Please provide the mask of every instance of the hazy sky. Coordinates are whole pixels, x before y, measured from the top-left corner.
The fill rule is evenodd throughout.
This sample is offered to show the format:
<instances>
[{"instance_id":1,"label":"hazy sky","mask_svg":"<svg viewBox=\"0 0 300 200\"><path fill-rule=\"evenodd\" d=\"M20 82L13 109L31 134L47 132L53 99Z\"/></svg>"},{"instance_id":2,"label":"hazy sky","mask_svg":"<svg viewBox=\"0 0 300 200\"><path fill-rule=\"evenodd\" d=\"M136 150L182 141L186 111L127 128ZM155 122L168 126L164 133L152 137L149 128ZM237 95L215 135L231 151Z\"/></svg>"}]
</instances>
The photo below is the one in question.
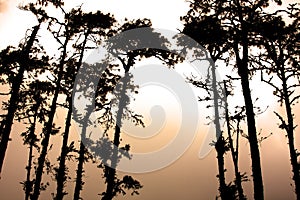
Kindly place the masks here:
<instances>
[{"instance_id":1,"label":"hazy sky","mask_svg":"<svg viewBox=\"0 0 300 200\"><path fill-rule=\"evenodd\" d=\"M217 194L218 185L216 176L217 172L216 155L214 151L210 153L207 157L201 160L198 157L199 149L202 143L205 131L207 133L207 126L204 126L204 120L192 145L186 152L183 157L167 168L151 173L146 174L134 175L145 187L140 191L141 195L134 197L128 195L124 198L121 196L116 199L141 199L146 200L159 199L169 199L174 200L185 199L189 200L210 199L214 199ZM262 128L262 133L266 135L272 131L274 135L262 143L261 149L263 173L265 187L266 199L289 199L294 198L293 189L290 185L292 182L286 140L282 132L278 131L276 122L278 122L270 108L267 112L257 118L258 130ZM182 0L154 0L150 1L132 0L112 0L108 1L100 0L86 0L83 6L85 10L94 9L112 13L120 20L126 18L151 18L154 27L175 30L181 27L179 16L184 15L188 8L186 3ZM22 130L22 126L18 125L14 129L12 137L13 141L9 143L9 147L4 168L4 173L0 182L0 195L1 199L22 199L24 194L19 183L25 179L25 164L27 157L27 149L23 145L18 133ZM13 1L9 2L0 0L0 49L10 44L16 45L24 36L26 30L36 24L32 17L28 13L20 11L16 8L17 1ZM86 173L84 189L82 193L85 199L94 199L97 194L103 191L104 187L100 171L92 163L85 166ZM249 145L245 139L241 140L241 149L240 168L242 172L247 172L250 177ZM257 90L258 84L252 84L252 89L256 92L253 96L262 96L260 102L267 102L266 105L272 100L272 91L267 91L269 87L260 86ZM51 140L54 144L52 153L53 157L58 155L61 143L55 137ZM50 196L56 186L52 181L50 188L46 192L42 193L42 199L50 199ZM252 180L244 184L247 195L250 200L252 197ZM68 191L70 195L66 196L66 199L71 199L73 194L74 184L68 182ZM232 167L229 162L227 166L228 172L228 180L232 180ZM66 1L67 6L80 5L81 1ZM57 123L63 123L64 116L61 114L56 116ZM70 169L72 177L74 177L75 167L71 165ZM76 132L73 128L72 133L72 138L76 138ZM165 131L173 131L171 126ZM228 153L227 158L231 158Z\"/></svg>"},{"instance_id":2,"label":"hazy sky","mask_svg":"<svg viewBox=\"0 0 300 200\"><path fill-rule=\"evenodd\" d=\"M3 0L1 0L0 3L0 13L4 12L7 10L8 4L7 6L7 1Z\"/></svg>"}]
</instances>

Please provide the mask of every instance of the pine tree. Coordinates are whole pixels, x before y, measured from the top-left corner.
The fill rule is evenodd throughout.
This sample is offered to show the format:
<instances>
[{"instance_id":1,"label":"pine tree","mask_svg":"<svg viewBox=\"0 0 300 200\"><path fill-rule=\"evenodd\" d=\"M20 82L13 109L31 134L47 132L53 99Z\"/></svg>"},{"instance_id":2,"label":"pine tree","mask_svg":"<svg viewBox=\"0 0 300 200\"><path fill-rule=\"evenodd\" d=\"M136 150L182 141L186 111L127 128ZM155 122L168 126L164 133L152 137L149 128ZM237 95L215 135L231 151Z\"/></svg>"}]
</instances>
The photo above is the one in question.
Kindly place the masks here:
<instances>
[{"instance_id":1,"label":"pine tree","mask_svg":"<svg viewBox=\"0 0 300 200\"><path fill-rule=\"evenodd\" d=\"M289 150L295 188L295 192L297 196L297 199L300 199L300 183L299 164L297 160L299 153L295 146L295 129L296 127L294 119L293 106L299 100L300 96L295 93L299 85L299 45L297 45L299 38L299 26L300 12L296 5L290 5L290 7L284 11L292 21L288 26L283 20L282 17L275 14L267 14L260 22L260 26L257 27L257 32L261 37L256 40L257 45L261 48L260 54L255 58L256 60L257 69L261 71L261 80L274 88L274 96L278 97L281 106L284 105L287 119L282 115L277 112L274 112L281 122L279 128L285 130L287 134ZM275 78L279 80L280 84L273 79Z\"/></svg>"},{"instance_id":2,"label":"pine tree","mask_svg":"<svg viewBox=\"0 0 300 200\"><path fill-rule=\"evenodd\" d=\"M11 130L13 123L19 100L19 96L20 88L23 83L24 76L25 72L29 69L28 63L30 63L30 56L38 31L40 28L40 24L35 26L25 45L18 50L12 52L8 49L3 52L8 53L5 58L2 56L2 67L6 70L14 70L9 67L11 66L18 69L16 73L11 73L9 78L11 83L10 94L10 98L7 107L7 113L1 123L1 127L2 127L1 131L0 154L0 172L1 172L8 144L10 137ZM9 56L14 53L16 57Z\"/></svg>"}]
</instances>

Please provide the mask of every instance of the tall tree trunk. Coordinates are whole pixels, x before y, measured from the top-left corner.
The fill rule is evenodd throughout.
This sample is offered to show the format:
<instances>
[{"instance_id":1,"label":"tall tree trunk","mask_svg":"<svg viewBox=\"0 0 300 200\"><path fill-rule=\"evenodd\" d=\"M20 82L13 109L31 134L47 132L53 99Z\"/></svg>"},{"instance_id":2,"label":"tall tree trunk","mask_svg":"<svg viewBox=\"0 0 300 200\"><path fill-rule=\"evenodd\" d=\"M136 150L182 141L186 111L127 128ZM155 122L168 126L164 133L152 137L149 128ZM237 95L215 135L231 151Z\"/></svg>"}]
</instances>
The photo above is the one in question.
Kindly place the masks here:
<instances>
[{"instance_id":1,"label":"tall tree trunk","mask_svg":"<svg viewBox=\"0 0 300 200\"><path fill-rule=\"evenodd\" d=\"M65 130L63 138L63 142L61 150L60 161L57 177L57 191L56 200L62 200L64 195L63 188L64 190L64 186L66 179L66 165L65 165L67 153L67 146L69 134L69 130L71 125L72 111L72 100L71 96L67 98L67 99L69 107L65 126ZM88 37L90 33L89 29L85 34L84 40L80 51L80 57L77 66L78 70L81 66L84 54L84 52ZM75 74L73 78L72 85L69 87L72 88L74 87ZM73 195L79 198L80 193L78 191ZM83 151L80 144L80 153L82 150L84 154L84 148ZM70 95L72 94L68 94L66 95ZM80 180L82 179L78 177Z\"/></svg>"},{"instance_id":2,"label":"tall tree trunk","mask_svg":"<svg viewBox=\"0 0 300 200\"><path fill-rule=\"evenodd\" d=\"M8 107L7 114L2 122L4 125L2 126L4 130L0 130L1 132L0 153L0 174L2 171L2 169L6 152L11 131L13 123L14 117L19 99L19 91L23 81L24 72L26 71L28 63L29 57L30 52L33 45L39 29L40 29L40 24L36 26L35 26L25 47L22 51L22 53L20 57L20 65L18 73L14 79L11 89L11 94Z\"/></svg>"},{"instance_id":3,"label":"tall tree trunk","mask_svg":"<svg viewBox=\"0 0 300 200\"><path fill-rule=\"evenodd\" d=\"M72 114L72 104L71 97L69 97L67 98L68 106L69 106L66 120L65 125L65 129L63 137L63 141L61 149L61 152L59 160L59 168L58 170L56 180L57 178L57 189L56 200L62 200L65 194L64 189L65 183L67 179L66 170L66 157L68 153L68 141L70 128L71 124Z\"/></svg>"},{"instance_id":4,"label":"tall tree trunk","mask_svg":"<svg viewBox=\"0 0 300 200\"><path fill-rule=\"evenodd\" d=\"M221 199L224 200L226 199L226 190L225 173L224 160L225 146L224 148L225 142L222 133L220 123L219 102L218 104L219 96L217 87L216 72L215 65L213 64L211 65L212 69L212 84L213 90L214 110L215 117L214 121L216 130L216 135L217 141L215 147L217 153L218 169L219 188Z\"/></svg>"},{"instance_id":5,"label":"tall tree trunk","mask_svg":"<svg viewBox=\"0 0 300 200\"><path fill-rule=\"evenodd\" d=\"M254 199L259 200L263 200L264 198L263 185L261 169L260 156L260 152L259 150L257 137L255 121L255 117L252 100L251 93L249 86L248 73L247 63L244 63L243 65L239 67L239 73L241 78L242 90L243 93L246 110L247 119L248 135L248 141L249 139L251 158L254 188Z\"/></svg>"},{"instance_id":6,"label":"tall tree trunk","mask_svg":"<svg viewBox=\"0 0 300 200\"><path fill-rule=\"evenodd\" d=\"M103 197L102 196L102 200L112 200L116 194L114 190L116 185L115 180L117 163L118 159L118 150L120 142L120 133L123 114L124 108L125 108L128 101L128 97L126 94L126 90L127 86L130 81L130 76L129 78L128 72L130 67L124 63L123 64L125 70L125 74L124 81L122 87L121 94L120 92L119 106L117 114L117 118L114 135L114 139L113 144L114 144L113 149L111 161L111 167L105 166L105 174L107 186L106 191ZM129 60L132 59L130 56ZM130 63L130 61L127 62Z\"/></svg>"},{"instance_id":7,"label":"tall tree trunk","mask_svg":"<svg viewBox=\"0 0 300 200\"><path fill-rule=\"evenodd\" d=\"M56 113L57 101L60 90L60 86L62 78L64 65L65 63L65 59L67 55L67 45L69 41L70 37L66 37L63 47L62 46L63 50L61 58L58 69L58 75L56 83L56 87L52 101L49 114L48 120L44 128L44 137L41 144L42 144L42 150L40 155L38 159L38 166L36 170L36 178L35 182L33 196L32 194L31 200L36 200L39 198L40 192L40 187L42 179L44 165L48 149L49 142L52 130L55 113Z\"/></svg>"},{"instance_id":8,"label":"tall tree trunk","mask_svg":"<svg viewBox=\"0 0 300 200\"><path fill-rule=\"evenodd\" d=\"M299 169L299 165L297 161L297 153L295 148L294 135L294 123L292 110L290 101L289 96L289 94L287 86L287 81L284 69L284 66L280 66L280 70L283 89L285 107L288 120L288 124L286 129L288 138L288 142L290 154L290 159L292 167L293 174L293 178L295 185L295 191L297 198L297 200L300 200L300 180L299 173L300 173Z\"/></svg>"},{"instance_id":9,"label":"tall tree trunk","mask_svg":"<svg viewBox=\"0 0 300 200\"><path fill-rule=\"evenodd\" d=\"M37 112L39 105L40 104L34 106L36 106L36 107L34 111L35 114L33 123L31 124L30 131L30 140L29 149L28 160L28 164L26 167L27 172L25 186L25 200L29 200L30 194L32 190L31 173L32 166L33 150L34 145L35 141L35 130L37 119Z\"/></svg>"},{"instance_id":10,"label":"tall tree trunk","mask_svg":"<svg viewBox=\"0 0 300 200\"><path fill-rule=\"evenodd\" d=\"M30 179L32 166L33 150L33 146L34 145L30 144L28 158L28 165L26 167L27 172L25 186L25 200L29 200L30 194L32 190L32 184Z\"/></svg>"},{"instance_id":11,"label":"tall tree trunk","mask_svg":"<svg viewBox=\"0 0 300 200\"><path fill-rule=\"evenodd\" d=\"M92 109L87 109L88 111L85 117L85 119L83 125L82 124L83 129L81 133L81 138L79 154L78 161L77 169L76 174L76 180L74 194L73 198L74 200L78 200L82 198L80 198L80 193L82 189L83 183L82 179L84 171L83 168L85 157L85 148L84 144L86 137L86 133L90 116L92 112Z\"/></svg>"},{"instance_id":12,"label":"tall tree trunk","mask_svg":"<svg viewBox=\"0 0 300 200\"><path fill-rule=\"evenodd\" d=\"M235 36L242 39L234 41L234 49L238 71L238 73L241 79L241 83L242 89L245 105L247 118L248 138L250 146L251 159L252 169L253 182L254 186L254 199L259 200L264 200L263 178L262 180L261 164L260 153L258 144L256 128L255 117L252 98L251 96L251 92L249 84L249 71L248 67L249 61L249 44L248 31L246 23L244 20L243 11L241 6L239 0L235 0L238 7L238 17L241 24L241 33L240 31L241 36ZM242 48L242 59L240 58L238 45L240 41Z\"/></svg>"},{"instance_id":13,"label":"tall tree trunk","mask_svg":"<svg viewBox=\"0 0 300 200\"><path fill-rule=\"evenodd\" d=\"M84 142L80 142L80 146L78 162L76 177L76 182L74 194L74 200L79 200L80 198L80 192L82 189L83 181L82 183L82 178L84 171L83 172L84 157L85 151L85 147L83 143Z\"/></svg>"},{"instance_id":14,"label":"tall tree trunk","mask_svg":"<svg viewBox=\"0 0 300 200\"><path fill-rule=\"evenodd\" d=\"M245 103L247 119L248 134L248 138L250 146L251 159L252 165L253 180L254 186L254 199L259 200L263 200L264 198L263 185L261 169L260 156L260 152L259 150L257 137L255 121L255 117L252 100L250 88L249 89L248 70L247 65L243 64L243 67L240 67L239 71L241 79L242 89Z\"/></svg>"},{"instance_id":15,"label":"tall tree trunk","mask_svg":"<svg viewBox=\"0 0 300 200\"><path fill-rule=\"evenodd\" d=\"M228 134L229 143L229 147L231 152L234 168L235 176L235 183L237 188L239 199L240 200L245 200L246 198L243 191L242 184L241 175L239 171L238 162L238 152L239 134L239 128L237 129L236 148L237 149L234 149L233 142L233 140L231 136L230 119L229 118L228 105L227 96L228 92L225 80L224 82L225 104L225 116ZM238 128L239 126L239 121L238 123Z\"/></svg>"}]
</instances>

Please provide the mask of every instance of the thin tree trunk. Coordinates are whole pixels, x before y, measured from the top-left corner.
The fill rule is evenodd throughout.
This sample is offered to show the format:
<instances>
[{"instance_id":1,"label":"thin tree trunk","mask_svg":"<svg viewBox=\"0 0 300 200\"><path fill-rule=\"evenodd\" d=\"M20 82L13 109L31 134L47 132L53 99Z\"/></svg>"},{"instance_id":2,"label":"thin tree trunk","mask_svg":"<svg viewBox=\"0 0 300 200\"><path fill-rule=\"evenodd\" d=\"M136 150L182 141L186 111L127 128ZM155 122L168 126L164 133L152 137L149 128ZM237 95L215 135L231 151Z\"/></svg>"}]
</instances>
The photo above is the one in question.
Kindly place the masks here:
<instances>
[{"instance_id":1,"label":"thin tree trunk","mask_svg":"<svg viewBox=\"0 0 300 200\"><path fill-rule=\"evenodd\" d=\"M119 104L119 109L117 115L117 122L115 127L114 140L113 144L114 144L112 157L111 160L111 167L105 166L105 174L106 178L107 186L105 194L102 199L103 200L112 200L115 195L114 186L115 188L115 180L117 161L118 153L118 149L120 142L120 128L122 119L123 111L126 105L126 101L124 101L127 84L127 79L129 78L125 78L125 79L121 93L121 96ZM124 75L127 76L127 73Z\"/></svg>"},{"instance_id":2,"label":"thin tree trunk","mask_svg":"<svg viewBox=\"0 0 300 200\"><path fill-rule=\"evenodd\" d=\"M64 189L65 183L67 179L66 170L66 157L68 153L68 141L70 128L71 124L72 114L72 102L70 97L69 96L67 101L69 106L66 120L65 125L65 129L63 137L63 142L62 144L60 157L59 161L59 167L57 175L57 189L56 200L62 200L65 194Z\"/></svg>"},{"instance_id":3,"label":"thin tree trunk","mask_svg":"<svg viewBox=\"0 0 300 200\"><path fill-rule=\"evenodd\" d=\"M258 144L256 129L255 120L255 115L253 110L253 106L250 88L249 87L248 75L248 71L247 67L243 67L245 68L240 71L246 71L242 73L241 78L243 94L245 103L247 119L248 133L248 140L249 140L251 156L252 168L254 187L254 199L258 200L262 200L264 199L263 190L263 186L261 169L260 158L260 154Z\"/></svg>"},{"instance_id":4,"label":"thin tree trunk","mask_svg":"<svg viewBox=\"0 0 300 200\"><path fill-rule=\"evenodd\" d=\"M294 142L294 123L292 110L289 98L289 95L287 86L287 82L284 69L284 66L281 66L280 70L282 82L284 98L286 112L288 120L288 126L286 129L288 138L288 142L290 154L290 159L292 167L293 174L293 178L295 185L295 191L297 198L297 200L300 200L300 184L299 169L299 165L297 161L297 155Z\"/></svg>"},{"instance_id":5,"label":"thin tree trunk","mask_svg":"<svg viewBox=\"0 0 300 200\"><path fill-rule=\"evenodd\" d=\"M249 71L248 67L249 57L249 44L248 31L246 23L244 20L243 12L244 12L240 4L240 0L235 0L238 8L238 17L241 24L241 36L236 36L237 38L241 37L240 41L242 48L242 60L239 55L239 50L237 41L234 42L234 49L236 58L236 62L238 70L238 73L241 79L241 83L244 100L245 104L247 119L248 134L248 138L250 146L251 159L252 169L253 182L254 186L254 200L264 200L264 192L262 175L261 168L261 164L260 153L258 144L256 128L255 117L252 98L249 83Z\"/></svg>"},{"instance_id":6,"label":"thin tree trunk","mask_svg":"<svg viewBox=\"0 0 300 200\"><path fill-rule=\"evenodd\" d=\"M130 80L128 73L130 67L123 62L122 61L125 70L125 74L124 81L122 87L121 94L120 92L119 106L117 114L117 118L115 129L114 138L113 145L114 143L113 150L111 161L111 167L105 166L105 174L107 186L106 191L103 197L102 196L102 200L112 200L115 195L116 195L114 190L115 186L115 181L116 171L118 156L118 149L120 142L120 134L122 119L124 108L125 108L128 101L128 97L126 94L126 89L128 84ZM130 64L130 61L126 62ZM130 56L129 60L132 59Z\"/></svg>"},{"instance_id":7,"label":"thin tree trunk","mask_svg":"<svg viewBox=\"0 0 300 200\"><path fill-rule=\"evenodd\" d=\"M236 150L234 149L233 142L231 135L230 121L229 116L228 108L227 95L228 93L226 83L224 80L225 106L225 116L228 134L229 144L230 149L234 166L235 178L235 182L238 192L239 200L243 200L246 199L243 192L241 176L239 171L238 162L238 150L239 136L238 138L239 132L239 128L237 131L237 137L236 146ZM239 127L239 122L238 125Z\"/></svg>"},{"instance_id":8,"label":"thin tree trunk","mask_svg":"<svg viewBox=\"0 0 300 200\"><path fill-rule=\"evenodd\" d=\"M216 73L215 65L213 63L212 66L212 83L213 91L214 107L214 111L215 117L214 121L216 129L216 135L217 141L215 147L217 153L218 169L219 188L221 199L224 200L226 199L226 189L224 160L225 147L224 146L225 142L223 138L220 123L219 105L218 101L219 97L217 88Z\"/></svg>"},{"instance_id":9,"label":"thin tree trunk","mask_svg":"<svg viewBox=\"0 0 300 200\"><path fill-rule=\"evenodd\" d=\"M56 83L56 90L55 90L50 109L49 117L47 122L45 125L44 133L44 137L41 144L42 144L42 150L40 155L38 159L38 166L36 172L36 178L34 188L34 192L32 196L31 200L36 200L39 198L40 192L40 187L42 179L43 170L47 153L48 149L49 142L52 130L53 123L55 114L56 113L57 101L60 90L60 86L62 78L63 72L63 68L65 63L65 59L67 55L67 45L69 41L69 37L66 37L63 47L62 46L63 50L61 58L59 65L58 75Z\"/></svg>"},{"instance_id":10,"label":"thin tree trunk","mask_svg":"<svg viewBox=\"0 0 300 200\"><path fill-rule=\"evenodd\" d=\"M66 124L61 151L59 168L57 178L57 191L56 200L62 200L64 195L63 188L64 190L64 184L66 180L66 176L65 172L66 168L65 164L66 160L65 158L67 155L67 146L69 134L69 130L71 125L72 111L72 98L68 96L68 102L69 106L68 111L66 122ZM90 31L89 30L85 33L85 37L80 51L80 57L78 63L77 68L78 70L81 66L83 58L85 48ZM75 189L74 198L79 198L80 192L77 191L80 191ZM84 148L83 151L80 144L80 153L82 150L84 154ZM77 180L82 180L82 176L77 178L80 178ZM81 172L83 169L83 164L82 162L82 167ZM74 81L75 77L74 75L73 81ZM73 82L71 88L73 88ZM82 189L81 187L80 190Z\"/></svg>"},{"instance_id":11,"label":"thin tree trunk","mask_svg":"<svg viewBox=\"0 0 300 200\"><path fill-rule=\"evenodd\" d=\"M33 123L30 128L30 136L29 136L31 140L30 141L29 151L28 158L28 165L26 167L27 173L26 177L25 190L25 200L29 200L30 194L32 190L32 183L30 178L31 176L32 162L33 154L33 150L35 139L35 130L37 118L36 113L37 115L37 112L38 106L36 106L34 119Z\"/></svg>"},{"instance_id":12,"label":"thin tree trunk","mask_svg":"<svg viewBox=\"0 0 300 200\"><path fill-rule=\"evenodd\" d=\"M85 148L84 143L86 139L86 133L90 116L92 112L92 109L87 109L88 111L85 117L85 119L83 125L82 124L83 129L81 135L80 149L79 152L78 162L76 176L76 180L74 194L73 199L75 200L79 200L80 198L80 193L82 189L83 183L82 179L84 171L83 168L85 157Z\"/></svg>"},{"instance_id":13,"label":"thin tree trunk","mask_svg":"<svg viewBox=\"0 0 300 200\"><path fill-rule=\"evenodd\" d=\"M85 147L83 143L84 142L80 142L80 149L79 153L78 164L76 176L76 182L74 194L74 200L79 200L80 198L80 192L82 189L83 182L82 181L83 172L84 157L85 151Z\"/></svg>"},{"instance_id":14,"label":"thin tree trunk","mask_svg":"<svg viewBox=\"0 0 300 200\"><path fill-rule=\"evenodd\" d=\"M0 153L0 174L2 171L2 169L6 152L11 131L13 123L14 117L19 99L19 91L22 84L23 80L24 73L27 68L27 67L30 51L33 45L39 29L40 29L40 24L36 26L35 26L25 47L22 52L21 57L19 70L12 84L11 93L7 114L4 121L2 121L3 125L4 123L3 130L0 130L1 132Z\"/></svg>"},{"instance_id":15,"label":"thin tree trunk","mask_svg":"<svg viewBox=\"0 0 300 200\"><path fill-rule=\"evenodd\" d=\"M240 74L242 85L242 89L245 103L247 119L248 134L248 138L250 146L251 159L252 165L253 180L254 186L254 199L259 200L263 200L264 198L263 185L261 169L260 156L260 152L259 150L257 137L255 121L255 117L252 100L250 88L249 89L248 70L247 65L244 64L243 67L240 67Z\"/></svg>"},{"instance_id":16,"label":"thin tree trunk","mask_svg":"<svg viewBox=\"0 0 300 200\"><path fill-rule=\"evenodd\" d=\"M243 58L241 59L239 55L238 41L234 41L234 49L236 58L236 62L238 70L238 73L241 79L241 83L242 89L245 105L247 118L248 138L250 146L251 159L252 169L253 182L254 186L254 199L259 200L263 200L264 198L263 179L262 181L261 163L260 154L257 137L255 118L254 110L253 105L249 83L249 71L248 66L249 58L249 51L248 53L249 44L248 31L246 27L244 19L242 14L243 12L238 0L236 1L238 8L238 14L239 20L241 24L241 40L240 40L242 47L242 53Z\"/></svg>"},{"instance_id":17,"label":"thin tree trunk","mask_svg":"<svg viewBox=\"0 0 300 200\"><path fill-rule=\"evenodd\" d=\"M30 193L32 189L32 184L30 179L31 173L32 164L33 150L33 145L30 145L29 150L28 160L28 164L26 168L27 170L26 180L25 187L25 200L28 200L30 196Z\"/></svg>"}]
</instances>

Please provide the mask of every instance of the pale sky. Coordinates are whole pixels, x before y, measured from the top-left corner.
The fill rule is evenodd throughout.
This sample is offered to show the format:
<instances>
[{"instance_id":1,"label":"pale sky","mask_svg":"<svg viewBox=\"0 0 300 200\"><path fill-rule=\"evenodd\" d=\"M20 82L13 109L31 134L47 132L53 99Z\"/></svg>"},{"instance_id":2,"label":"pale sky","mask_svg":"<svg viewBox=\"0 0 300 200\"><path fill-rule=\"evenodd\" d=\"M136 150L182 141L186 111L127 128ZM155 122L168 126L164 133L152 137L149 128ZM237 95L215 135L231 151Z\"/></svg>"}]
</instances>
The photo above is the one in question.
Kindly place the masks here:
<instances>
[{"instance_id":1,"label":"pale sky","mask_svg":"<svg viewBox=\"0 0 300 200\"><path fill-rule=\"evenodd\" d=\"M146 1L134 0L118 1L120 0L111 0L107 1L103 0L96 0L98 1L90 0L83 1L81 0L74 0L72 1L66 1L66 7L72 8L75 5L79 6L84 2L83 9L88 10L100 10L105 13L109 12L113 14L117 19L122 21L126 17L130 19L145 18L151 18L154 27L168 29L176 31L177 29L182 27L179 20L179 16L184 15L188 8L188 4L180 0L160 0ZM0 7L0 33L1 37L5 37L6 39L1 41L0 48L2 48L10 44L17 44L19 40L24 37L24 31L35 24L31 17L25 12L20 11L16 6L23 1L17 0L1 0Z\"/></svg>"}]
</instances>

